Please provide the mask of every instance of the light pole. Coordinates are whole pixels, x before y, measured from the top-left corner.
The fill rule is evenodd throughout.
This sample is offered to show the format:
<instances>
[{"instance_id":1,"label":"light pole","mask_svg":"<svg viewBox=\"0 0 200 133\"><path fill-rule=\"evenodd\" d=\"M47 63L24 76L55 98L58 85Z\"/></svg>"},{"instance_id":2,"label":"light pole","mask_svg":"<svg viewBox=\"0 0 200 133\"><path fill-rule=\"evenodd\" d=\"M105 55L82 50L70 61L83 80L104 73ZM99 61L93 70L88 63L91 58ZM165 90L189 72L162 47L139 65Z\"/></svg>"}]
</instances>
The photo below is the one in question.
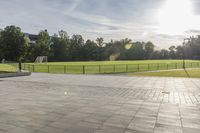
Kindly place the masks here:
<instances>
[{"instance_id":1,"label":"light pole","mask_svg":"<svg viewBox=\"0 0 200 133\"><path fill-rule=\"evenodd\" d=\"M185 39L184 39L182 52L183 66L184 71L186 69L185 56L185 46L190 40L191 39L187 38Z\"/></svg>"}]
</instances>

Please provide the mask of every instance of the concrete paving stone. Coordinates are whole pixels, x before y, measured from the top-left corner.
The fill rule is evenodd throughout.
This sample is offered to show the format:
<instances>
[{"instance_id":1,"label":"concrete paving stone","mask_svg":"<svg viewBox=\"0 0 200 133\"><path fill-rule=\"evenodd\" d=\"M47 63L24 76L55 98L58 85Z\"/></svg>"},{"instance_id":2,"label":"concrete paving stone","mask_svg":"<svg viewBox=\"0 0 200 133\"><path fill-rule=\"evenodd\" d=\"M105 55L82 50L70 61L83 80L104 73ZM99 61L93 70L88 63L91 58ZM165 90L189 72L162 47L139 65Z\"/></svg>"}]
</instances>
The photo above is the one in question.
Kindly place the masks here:
<instances>
[{"instance_id":1,"label":"concrete paving stone","mask_svg":"<svg viewBox=\"0 0 200 133\"><path fill-rule=\"evenodd\" d=\"M71 113L63 117L64 118L69 120L73 119L77 118L75 119L80 119L81 120L85 118L91 114L86 113L74 112Z\"/></svg>"},{"instance_id":2,"label":"concrete paving stone","mask_svg":"<svg viewBox=\"0 0 200 133\"><path fill-rule=\"evenodd\" d=\"M109 125L104 125L100 128L98 129L93 133L123 133L125 129L120 127L108 126Z\"/></svg>"},{"instance_id":3,"label":"concrete paving stone","mask_svg":"<svg viewBox=\"0 0 200 133\"><path fill-rule=\"evenodd\" d=\"M153 133L149 131L150 132L140 131L127 129L123 132L126 133Z\"/></svg>"},{"instance_id":4,"label":"concrete paving stone","mask_svg":"<svg viewBox=\"0 0 200 133\"><path fill-rule=\"evenodd\" d=\"M49 114L42 115L38 118L41 120L54 121L59 119L63 117L63 115L55 113L47 113Z\"/></svg>"},{"instance_id":5,"label":"concrete paving stone","mask_svg":"<svg viewBox=\"0 0 200 133\"><path fill-rule=\"evenodd\" d=\"M37 131L28 129L25 128L17 127L15 128L14 128L8 131L10 133L35 133Z\"/></svg>"},{"instance_id":6,"label":"concrete paving stone","mask_svg":"<svg viewBox=\"0 0 200 133\"><path fill-rule=\"evenodd\" d=\"M200 79L177 78L145 77L112 76L110 75L74 75L34 73L28 77L4 78L0 83L0 133L12 132L18 133L28 132L41 133L58 132L75 133L79 132L94 133L151 133L167 132L180 133L199 132L200 128L200 84L199 86Z\"/></svg>"},{"instance_id":7,"label":"concrete paving stone","mask_svg":"<svg viewBox=\"0 0 200 133\"><path fill-rule=\"evenodd\" d=\"M181 117L184 118L189 119L194 118L195 119L199 118L200 120L200 110L199 112L200 109L196 106L181 106L180 109Z\"/></svg>"},{"instance_id":8,"label":"concrete paving stone","mask_svg":"<svg viewBox=\"0 0 200 133\"><path fill-rule=\"evenodd\" d=\"M158 116L158 117L162 117L174 119L180 119L180 115L172 112L167 112L159 111Z\"/></svg>"},{"instance_id":9,"label":"concrete paving stone","mask_svg":"<svg viewBox=\"0 0 200 133\"><path fill-rule=\"evenodd\" d=\"M58 121L68 124L76 124L84 120L85 119L76 118L72 119L64 118L64 117Z\"/></svg>"},{"instance_id":10,"label":"concrete paving stone","mask_svg":"<svg viewBox=\"0 0 200 133\"><path fill-rule=\"evenodd\" d=\"M181 127L181 119L180 118L176 118L164 117L159 117L158 116L157 121L156 123L166 125L178 126Z\"/></svg>"},{"instance_id":11,"label":"concrete paving stone","mask_svg":"<svg viewBox=\"0 0 200 133\"><path fill-rule=\"evenodd\" d=\"M183 127L175 126L168 125L162 124L156 124L154 129L154 133L183 133L182 128Z\"/></svg>"},{"instance_id":12,"label":"concrete paving stone","mask_svg":"<svg viewBox=\"0 0 200 133\"><path fill-rule=\"evenodd\" d=\"M183 119L185 118L182 119L183 127L194 128L200 129L200 119L199 118L195 119Z\"/></svg>"},{"instance_id":13,"label":"concrete paving stone","mask_svg":"<svg viewBox=\"0 0 200 133\"><path fill-rule=\"evenodd\" d=\"M52 123L52 121L41 119L40 119L36 118L38 119L33 119L33 120L24 124L23 127L27 125L28 126L33 127L31 126L38 128L38 127L42 127L46 126L51 123Z\"/></svg>"},{"instance_id":14,"label":"concrete paving stone","mask_svg":"<svg viewBox=\"0 0 200 133\"><path fill-rule=\"evenodd\" d=\"M97 108L85 107L82 108L77 111L80 113L90 113L88 114L93 113L97 110Z\"/></svg>"},{"instance_id":15,"label":"concrete paving stone","mask_svg":"<svg viewBox=\"0 0 200 133\"><path fill-rule=\"evenodd\" d=\"M64 131L64 129L58 128L47 126L42 128L41 128L34 132L37 133L41 133L39 132L46 133L63 133Z\"/></svg>"},{"instance_id":16,"label":"concrete paving stone","mask_svg":"<svg viewBox=\"0 0 200 133\"><path fill-rule=\"evenodd\" d=\"M138 116L136 114L133 120L133 121L137 121L135 120L140 121L144 121L152 123L155 123L156 121L157 116L156 118L156 116L148 115Z\"/></svg>"},{"instance_id":17,"label":"concrete paving stone","mask_svg":"<svg viewBox=\"0 0 200 133\"><path fill-rule=\"evenodd\" d=\"M154 127L156 122L156 120L152 120L154 121L148 119L144 119L140 117L135 117L137 118L134 118L128 126L128 129L134 130L142 132L153 132Z\"/></svg>"},{"instance_id":18,"label":"concrete paving stone","mask_svg":"<svg viewBox=\"0 0 200 133\"><path fill-rule=\"evenodd\" d=\"M68 122L58 121L56 121L51 123L47 126L49 126L54 128L63 129L64 130L68 127L70 127L74 125L74 123L69 123L71 122L66 123ZM76 123L78 123L77 121Z\"/></svg>"},{"instance_id":19,"label":"concrete paving stone","mask_svg":"<svg viewBox=\"0 0 200 133\"><path fill-rule=\"evenodd\" d=\"M192 128L187 128L183 127L183 133L200 133L200 129Z\"/></svg>"},{"instance_id":20,"label":"concrete paving stone","mask_svg":"<svg viewBox=\"0 0 200 133\"><path fill-rule=\"evenodd\" d=\"M113 112L105 110L99 110L93 113L95 115L99 115L103 117L109 117L113 115L114 114L116 114L114 113L118 111L113 111Z\"/></svg>"},{"instance_id":21,"label":"concrete paving stone","mask_svg":"<svg viewBox=\"0 0 200 133\"><path fill-rule=\"evenodd\" d=\"M6 132L14 128L17 128L14 126L9 124L1 123L0 124L0 131L3 132L3 131Z\"/></svg>"},{"instance_id":22,"label":"concrete paving stone","mask_svg":"<svg viewBox=\"0 0 200 133\"><path fill-rule=\"evenodd\" d=\"M123 115L114 115L112 116L104 122L104 125L112 126L126 128L129 124L132 118L132 117L127 116Z\"/></svg>"},{"instance_id":23,"label":"concrete paving stone","mask_svg":"<svg viewBox=\"0 0 200 133\"><path fill-rule=\"evenodd\" d=\"M8 131L2 130L0 130L0 133L6 133Z\"/></svg>"},{"instance_id":24,"label":"concrete paving stone","mask_svg":"<svg viewBox=\"0 0 200 133\"><path fill-rule=\"evenodd\" d=\"M109 117L104 115L98 114L91 114L90 116L86 117L83 121L95 123L98 123L103 124Z\"/></svg>"},{"instance_id":25,"label":"concrete paving stone","mask_svg":"<svg viewBox=\"0 0 200 133\"><path fill-rule=\"evenodd\" d=\"M77 124L77 125L81 127L87 127L93 129L91 128L96 129L97 129L101 127L102 125L98 123L95 123L82 121Z\"/></svg>"},{"instance_id":26,"label":"concrete paving stone","mask_svg":"<svg viewBox=\"0 0 200 133\"><path fill-rule=\"evenodd\" d=\"M135 115L137 111L133 110L130 110L124 109L123 108L115 112L115 115L123 115L131 117L135 116Z\"/></svg>"},{"instance_id":27,"label":"concrete paving stone","mask_svg":"<svg viewBox=\"0 0 200 133\"><path fill-rule=\"evenodd\" d=\"M64 132L65 133L93 133L102 125L100 125L96 123L83 122L79 122L78 124L71 126L67 127Z\"/></svg>"},{"instance_id":28,"label":"concrete paving stone","mask_svg":"<svg viewBox=\"0 0 200 133\"><path fill-rule=\"evenodd\" d=\"M42 124L35 121L30 121L28 122L22 124L24 125L20 125L20 127L33 130L37 130L46 126L48 124Z\"/></svg>"}]
</instances>

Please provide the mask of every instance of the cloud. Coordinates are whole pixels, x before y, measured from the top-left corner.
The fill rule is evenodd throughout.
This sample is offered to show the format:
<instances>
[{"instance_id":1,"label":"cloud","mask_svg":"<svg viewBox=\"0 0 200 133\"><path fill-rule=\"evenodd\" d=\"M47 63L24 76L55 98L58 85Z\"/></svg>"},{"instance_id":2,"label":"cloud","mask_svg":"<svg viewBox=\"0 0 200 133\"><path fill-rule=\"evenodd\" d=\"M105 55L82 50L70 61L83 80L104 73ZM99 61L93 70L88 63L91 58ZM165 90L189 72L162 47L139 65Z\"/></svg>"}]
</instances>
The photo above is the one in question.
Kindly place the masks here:
<instances>
[{"instance_id":1,"label":"cloud","mask_svg":"<svg viewBox=\"0 0 200 133\"><path fill-rule=\"evenodd\" d=\"M182 37L176 35L172 36L165 34L160 34L156 33L158 26L158 22L156 18L156 14L161 6L164 2L164 0L158 0L160 1L152 0L33 0L0 0L0 19L1 29L8 25L16 25L21 27L24 32L37 33L43 29L47 29L52 34L62 29L67 31L70 34L81 34L87 39L94 39L100 36L105 38L105 40L126 38L127 37L136 41L150 41L154 42L161 47L165 47L171 44L173 40L176 45ZM192 30L189 32L196 33L200 29Z\"/></svg>"},{"instance_id":2,"label":"cloud","mask_svg":"<svg viewBox=\"0 0 200 133\"><path fill-rule=\"evenodd\" d=\"M190 34L200 34L200 30L192 29L185 31L185 33Z\"/></svg>"},{"instance_id":3,"label":"cloud","mask_svg":"<svg viewBox=\"0 0 200 133\"><path fill-rule=\"evenodd\" d=\"M156 34L151 37L157 38L168 39L183 39L185 37L182 35L175 35L161 34Z\"/></svg>"}]
</instances>

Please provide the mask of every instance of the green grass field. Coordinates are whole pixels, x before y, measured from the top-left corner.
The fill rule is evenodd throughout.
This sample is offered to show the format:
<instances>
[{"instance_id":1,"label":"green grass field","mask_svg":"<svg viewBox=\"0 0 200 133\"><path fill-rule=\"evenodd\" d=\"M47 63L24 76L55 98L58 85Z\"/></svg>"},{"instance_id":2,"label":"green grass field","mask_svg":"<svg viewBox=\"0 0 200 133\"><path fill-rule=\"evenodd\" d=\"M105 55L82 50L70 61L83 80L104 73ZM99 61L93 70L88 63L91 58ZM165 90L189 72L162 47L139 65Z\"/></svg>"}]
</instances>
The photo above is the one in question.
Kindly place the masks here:
<instances>
[{"instance_id":1,"label":"green grass field","mask_svg":"<svg viewBox=\"0 0 200 133\"><path fill-rule=\"evenodd\" d=\"M14 65L8 64L0 64L0 73L4 73L13 72L17 72L18 71L18 67Z\"/></svg>"},{"instance_id":2,"label":"green grass field","mask_svg":"<svg viewBox=\"0 0 200 133\"><path fill-rule=\"evenodd\" d=\"M77 62L48 62L47 64L50 65L107 65L122 64L144 64L159 63L169 63L167 64L174 63L181 63L184 61L180 60L136 60L132 61L93 61ZM186 60L186 62L200 62L200 61L194 60ZM33 63L25 63L28 64L35 64ZM42 64L45 65L46 65L46 64Z\"/></svg>"},{"instance_id":3,"label":"green grass field","mask_svg":"<svg viewBox=\"0 0 200 133\"><path fill-rule=\"evenodd\" d=\"M134 73L130 73L127 75L132 76L150 76L165 77L187 77L196 78L200 78L200 69L187 69L186 71L182 70L173 70L169 71L171 70L166 71L150 72L146 72Z\"/></svg>"},{"instance_id":4,"label":"green grass field","mask_svg":"<svg viewBox=\"0 0 200 133\"><path fill-rule=\"evenodd\" d=\"M179 69L183 68L183 61L181 60L140 60L138 61L100 61L80 62L51 62L42 64L26 63L23 65L23 69L35 72L40 72L59 73L75 73L79 74L84 73L88 74L107 73L120 73L139 72L157 70ZM186 60L186 67L189 68L200 68L200 61L192 60Z\"/></svg>"}]
</instances>

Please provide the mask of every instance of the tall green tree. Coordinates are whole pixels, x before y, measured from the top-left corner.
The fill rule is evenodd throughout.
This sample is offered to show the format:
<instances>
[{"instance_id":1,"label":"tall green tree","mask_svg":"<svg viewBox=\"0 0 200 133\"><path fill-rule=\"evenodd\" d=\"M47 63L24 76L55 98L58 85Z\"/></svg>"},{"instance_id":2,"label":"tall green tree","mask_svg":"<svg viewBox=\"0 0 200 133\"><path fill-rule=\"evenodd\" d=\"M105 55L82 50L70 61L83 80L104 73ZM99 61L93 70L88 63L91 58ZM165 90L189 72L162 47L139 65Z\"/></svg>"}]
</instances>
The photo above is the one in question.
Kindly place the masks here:
<instances>
[{"instance_id":1,"label":"tall green tree","mask_svg":"<svg viewBox=\"0 0 200 133\"><path fill-rule=\"evenodd\" d=\"M2 58L5 58L7 60L18 61L19 59L24 57L26 52L26 45L27 45L24 38L24 34L22 32L20 28L12 25L13 26L8 26L3 30L1 32L1 40L0 38L1 44L1 52L3 53Z\"/></svg>"},{"instance_id":2,"label":"tall green tree","mask_svg":"<svg viewBox=\"0 0 200 133\"><path fill-rule=\"evenodd\" d=\"M169 57L169 51L165 49L161 49L160 54L160 59L168 59Z\"/></svg>"},{"instance_id":3,"label":"tall green tree","mask_svg":"<svg viewBox=\"0 0 200 133\"><path fill-rule=\"evenodd\" d=\"M103 47L104 43L104 39L101 37L96 39L97 44L99 47Z\"/></svg>"},{"instance_id":4,"label":"tall green tree","mask_svg":"<svg viewBox=\"0 0 200 133\"><path fill-rule=\"evenodd\" d=\"M80 35L73 35L70 40L69 52L69 56L70 60L75 60L75 61L79 60L83 60L83 55L82 57L83 53L82 55L82 49L84 45L84 40L82 36Z\"/></svg>"},{"instance_id":5,"label":"tall green tree","mask_svg":"<svg viewBox=\"0 0 200 133\"><path fill-rule=\"evenodd\" d=\"M2 37L1 33L2 35L2 30L0 28L0 60L2 60L3 56L3 51L2 50L3 48L2 45L3 47L2 42Z\"/></svg>"},{"instance_id":6,"label":"tall green tree","mask_svg":"<svg viewBox=\"0 0 200 133\"><path fill-rule=\"evenodd\" d=\"M187 38L187 42L184 44L183 48L186 55L186 58L190 59L199 58L200 58L200 36L196 36L198 37L193 37Z\"/></svg>"},{"instance_id":7,"label":"tall green tree","mask_svg":"<svg viewBox=\"0 0 200 133\"><path fill-rule=\"evenodd\" d=\"M38 40L37 40L35 45L33 46L35 47L34 50L34 57L36 58L38 56L48 56L50 51L50 38L49 34L47 30L42 30L38 35Z\"/></svg>"},{"instance_id":8,"label":"tall green tree","mask_svg":"<svg viewBox=\"0 0 200 133\"><path fill-rule=\"evenodd\" d=\"M87 40L83 48L82 55L83 53L83 57L84 59L82 60L98 60L97 55L98 57L98 50L99 48L95 42L90 40Z\"/></svg>"},{"instance_id":9,"label":"tall green tree","mask_svg":"<svg viewBox=\"0 0 200 133\"><path fill-rule=\"evenodd\" d=\"M131 59L138 60L145 59L145 51L144 46L145 48L145 43L143 42L135 42L130 50L130 55Z\"/></svg>"},{"instance_id":10,"label":"tall green tree","mask_svg":"<svg viewBox=\"0 0 200 133\"><path fill-rule=\"evenodd\" d=\"M170 46L169 49L169 55L171 59L176 59L177 55L176 57L176 47L174 46Z\"/></svg>"},{"instance_id":11,"label":"tall green tree","mask_svg":"<svg viewBox=\"0 0 200 133\"><path fill-rule=\"evenodd\" d=\"M56 34L52 37L51 42L51 59L57 61L64 61L68 60L67 53L68 55L69 41L69 37L67 33L68 32L66 32L62 30L61 32L60 30L57 36Z\"/></svg>"},{"instance_id":12,"label":"tall green tree","mask_svg":"<svg viewBox=\"0 0 200 133\"><path fill-rule=\"evenodd\" d=\"M144 45L145 51L145 59L151 59L152 58L155 46L154 45L152 42L149 42L145 43L145 47Z\"/></svg>"}]
</instances>

